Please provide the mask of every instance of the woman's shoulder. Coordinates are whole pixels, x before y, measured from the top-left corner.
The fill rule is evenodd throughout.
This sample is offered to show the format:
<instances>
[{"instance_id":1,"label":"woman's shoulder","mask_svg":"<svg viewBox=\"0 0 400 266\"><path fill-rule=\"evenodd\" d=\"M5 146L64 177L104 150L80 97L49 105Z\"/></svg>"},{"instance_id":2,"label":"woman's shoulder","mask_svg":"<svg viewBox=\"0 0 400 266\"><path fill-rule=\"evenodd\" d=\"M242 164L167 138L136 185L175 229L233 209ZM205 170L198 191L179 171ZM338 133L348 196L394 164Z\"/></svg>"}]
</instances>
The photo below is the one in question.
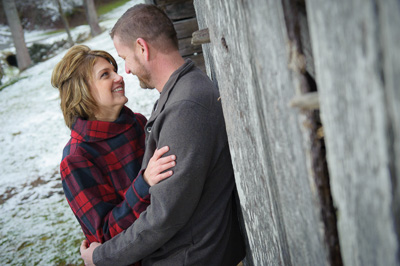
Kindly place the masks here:
<instances>
[{"instance_id":1,"label":"woman's shoulder","mask_svg":"<svg viewBox=\"0 0 400 266\"><path fill-rule=\"evenodd\" d=\"M147 120L145 116L143 114L139 113L134 113L134 115L137 121L139 121L140 124L144 126L147 122Z\"/></svg>"},{"instance_id":2,"label":"woman's shoulder","mask_svg":"<svg viewBox=\"0 0 400 266\"><path fill-rule=\"evenodd\" d=\"M65 146L63 150L62 160L65 160L66 158L79 157L95 157L100 155L99 151L89 143L84 142L71 137L71 138Z\"/></svg>"},{"instance_id":3,"label":"woman's shoulder","mask_svg":"<svg viewBox=\"0 0 400 266\"><path fill-rule=\"evenodd\" d=\"M137 120L140 124L144 124L143 125L147 123L147 121L146 117L142 114L137 112L133 112L129 107L125 106L124 107L124 112L131 116L133 116L135 120Z\"/></svg>"}]
</instances>

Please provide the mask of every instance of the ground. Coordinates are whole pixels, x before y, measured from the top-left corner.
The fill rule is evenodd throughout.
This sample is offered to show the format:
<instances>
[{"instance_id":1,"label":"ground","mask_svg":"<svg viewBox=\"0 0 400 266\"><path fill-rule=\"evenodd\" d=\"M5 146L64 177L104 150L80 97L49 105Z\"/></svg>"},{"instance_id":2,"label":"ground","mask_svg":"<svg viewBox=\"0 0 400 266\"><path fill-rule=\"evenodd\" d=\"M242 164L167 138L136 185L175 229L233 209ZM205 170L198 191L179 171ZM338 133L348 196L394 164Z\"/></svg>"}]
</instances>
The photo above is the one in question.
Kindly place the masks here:
<instances>
[{"instance_id":1,"label":"ground","mask_svg":"<svg viewBox=\"0 0 400 266\"><path fill-rule=\"evenodd\" d=\"M59 104L58 90L51 86L50 81L52 70L55 65L67 51L63 50L60 54L46 61L36 65L21 73L17 78L15 83L6 87L0 91L0 197L0 260L2 265L78 265L82 263L79 252L79 246L84 237L79 225L68 205L62 190L59 171L59 165L63 148L69 138L69 129L65 126ZM154 102L158 96L157 91L141 90L136 77L125 75L123 61L118 57L108 33L118 17L129 7L141 1L134 0L103 17L100 24L105 30L101 35L84 43L93 49L102 49L108 51L116 58L119 65L119 73L124 76L129 101L127 105L133 110L149 117ZM39 32L31 33L29 41L33 39L50 42L66 36L62 34L43 37ZM90 31L87 26L75 28L72 35L76 36L82 31Z\"/></svg>"}]
</instances>

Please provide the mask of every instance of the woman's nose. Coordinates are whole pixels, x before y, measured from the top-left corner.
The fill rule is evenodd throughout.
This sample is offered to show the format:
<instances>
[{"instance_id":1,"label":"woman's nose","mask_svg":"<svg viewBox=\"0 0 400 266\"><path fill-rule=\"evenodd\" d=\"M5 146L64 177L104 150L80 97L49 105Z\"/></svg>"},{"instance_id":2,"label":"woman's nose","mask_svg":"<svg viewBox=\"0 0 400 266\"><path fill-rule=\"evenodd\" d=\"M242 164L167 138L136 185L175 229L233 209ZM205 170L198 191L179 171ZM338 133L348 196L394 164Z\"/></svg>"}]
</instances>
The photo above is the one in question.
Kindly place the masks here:
<instances>
[{"instance_id":1,"label":"woman's nose","mask_svg":"<svg viewBox=\"0 0 400 266\"><path fill-rule=\"evenodd\" d=\"M116 83L121 83L123 81L123 77L120 75L116 74L114 80Z\"/></svg>"}]
</instances>

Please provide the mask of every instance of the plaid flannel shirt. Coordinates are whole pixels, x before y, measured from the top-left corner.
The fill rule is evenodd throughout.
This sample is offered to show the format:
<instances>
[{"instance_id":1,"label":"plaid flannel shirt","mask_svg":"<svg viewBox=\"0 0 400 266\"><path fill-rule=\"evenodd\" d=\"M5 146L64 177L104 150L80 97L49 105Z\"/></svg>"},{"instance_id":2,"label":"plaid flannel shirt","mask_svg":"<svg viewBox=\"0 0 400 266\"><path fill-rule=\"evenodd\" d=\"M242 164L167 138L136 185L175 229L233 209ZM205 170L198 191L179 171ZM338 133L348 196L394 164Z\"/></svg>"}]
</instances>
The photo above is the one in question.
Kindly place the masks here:
<instances>
[{"instance_id":1,"label":"plaid flannel shirt","mask_svg":"<svg viewBox=\"0 0 400 266\"><path fill-rule=\"evenodd\" d=\"M128 108L124 106L118 119L114 122L92 121L78 119L71 129L71 138L64 149L60 168L64 192L70 206L79 222L86 237L89 242L98 242L103 243L129 227L150 204L149 187L139 172L144 152L145 136L143 129L147 119L141 114L135 114Z\"/></svg>"}]
</instances>

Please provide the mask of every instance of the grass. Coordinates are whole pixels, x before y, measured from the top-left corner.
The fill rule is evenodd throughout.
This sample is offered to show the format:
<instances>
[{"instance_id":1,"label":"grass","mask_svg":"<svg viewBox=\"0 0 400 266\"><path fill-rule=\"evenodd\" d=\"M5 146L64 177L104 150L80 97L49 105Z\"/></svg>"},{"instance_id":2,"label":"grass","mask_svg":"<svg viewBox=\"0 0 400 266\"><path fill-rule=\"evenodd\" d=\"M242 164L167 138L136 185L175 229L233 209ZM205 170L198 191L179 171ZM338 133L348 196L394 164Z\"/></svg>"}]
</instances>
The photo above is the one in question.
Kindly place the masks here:
<instances>
[{"instance_id":1,"label":"grass","mask_svg":"<svg viewBox=\"0 0 400 266\"><path fill-rule=\"evenodd\" d=\"M65 32L65 31L64 27L63 29L59 29L47 32L46 32L43 34L47 36L48 35L52 35L58 33Z\"/></svg>"},{"instance_id":2,"label":"grass","mask_svg":"<svg viewBox=\"0 0 400 266\"><path fill-rule=\"evenodd\" d=\"M27 78L28 77L17 77L19 78L15 78L6 83L2 85L0 85L0 91L1 91L5 88L11 85L12 85L20 80Z\"/></svg>"},{"instance_id":3,"label":"grass","mask_svg":"<svg viewBox=\"0 0 400 266\"><path fill-rule=\"evenodd\" d=\"M97 7L97 15L100 16L111 11L112 10L123 5L129 1L130 0L118 0L113 2Z\"/></svg>"}]
</instances>

